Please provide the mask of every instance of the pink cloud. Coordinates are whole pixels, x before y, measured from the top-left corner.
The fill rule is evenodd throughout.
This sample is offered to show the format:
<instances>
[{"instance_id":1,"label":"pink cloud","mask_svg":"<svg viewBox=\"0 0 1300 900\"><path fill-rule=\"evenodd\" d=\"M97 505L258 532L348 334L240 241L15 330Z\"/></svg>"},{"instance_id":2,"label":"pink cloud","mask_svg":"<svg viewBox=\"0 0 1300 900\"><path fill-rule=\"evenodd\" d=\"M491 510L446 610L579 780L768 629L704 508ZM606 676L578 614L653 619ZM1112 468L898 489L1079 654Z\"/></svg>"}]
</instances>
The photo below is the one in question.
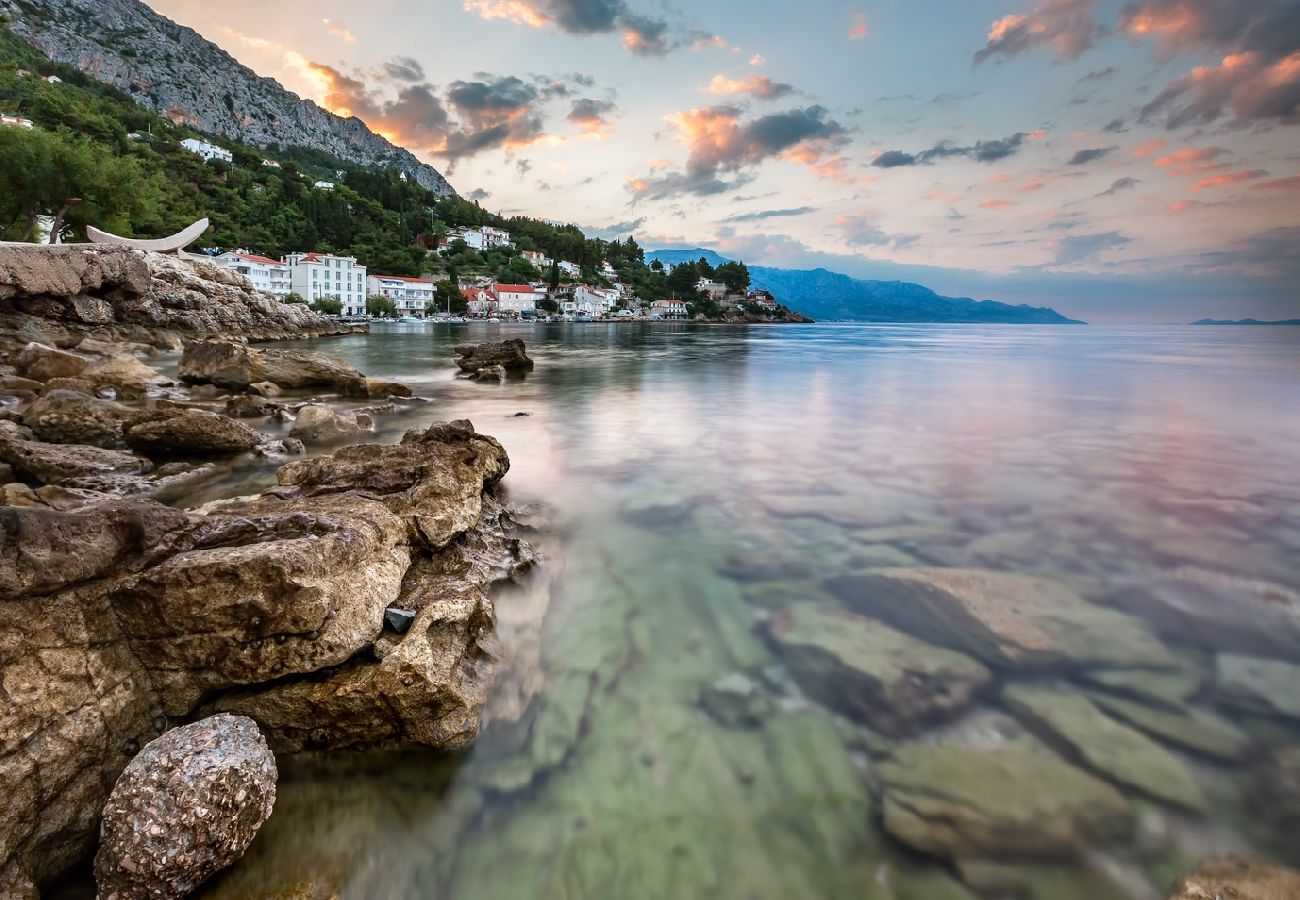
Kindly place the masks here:
<instances>
[{"instance_id":1,"label":"pink cloud","mask_svg":"<svg viewBox=\"0 0 1300 900\"><path fill-rule=\"evenodd\" d=\"M854 13L849 33L849 40L860 40L869 37L871 33L868 20L865 13L860 10Z\"/></svg>"}]
</instances>

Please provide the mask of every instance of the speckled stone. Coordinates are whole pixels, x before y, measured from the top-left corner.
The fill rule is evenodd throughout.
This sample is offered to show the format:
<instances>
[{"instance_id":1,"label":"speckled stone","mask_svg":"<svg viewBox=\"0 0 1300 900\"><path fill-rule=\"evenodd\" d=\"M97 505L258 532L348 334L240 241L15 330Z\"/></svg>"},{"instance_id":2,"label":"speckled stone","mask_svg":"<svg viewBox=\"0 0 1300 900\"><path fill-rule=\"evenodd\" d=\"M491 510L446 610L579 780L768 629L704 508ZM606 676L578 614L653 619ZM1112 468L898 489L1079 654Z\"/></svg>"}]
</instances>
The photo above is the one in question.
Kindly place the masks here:
<instances>
[{"instance_id":1,"label":"speckled stone","mask_svg":"<svg viewBox=\"0 0 1300 900\"><path fill-rule=\"evenodd\" d=\"M247 717L219 715L170 731L148 744L129 764L117 782L103 810L100 847L94 865L100 900L129 900L186 896L208 879L241 857L275 806L277 770L275 760L256 724Z\"/></svg>"}]
</instances>

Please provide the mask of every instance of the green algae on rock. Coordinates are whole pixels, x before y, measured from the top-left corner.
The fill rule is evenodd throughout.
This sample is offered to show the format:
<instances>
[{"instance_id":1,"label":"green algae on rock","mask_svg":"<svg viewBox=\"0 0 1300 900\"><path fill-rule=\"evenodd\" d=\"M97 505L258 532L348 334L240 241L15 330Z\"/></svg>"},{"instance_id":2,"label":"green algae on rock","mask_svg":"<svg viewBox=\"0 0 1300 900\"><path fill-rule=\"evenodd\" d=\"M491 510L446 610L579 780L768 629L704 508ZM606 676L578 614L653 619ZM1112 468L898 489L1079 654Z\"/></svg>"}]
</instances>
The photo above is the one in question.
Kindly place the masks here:
<instances>
[{"instance_id":1,"label":"green algae on rock","mask_svg":"<svg viewBox=\"0 0 1300 900\"><path fill-rule=\"evenodd\" d=\"M1168 751L1144 735L1104 714L1085 696L1071 691L1048 687L1010 685L1003 690L1003 700L1013 712L1047 740L1093 771L1119 784L1137 789L1150 796L1190 811L1204 813L1209 808L1206 797L1186 766Z\"/></svg>"},{"instance_id":2,"label":"green algae on rock","mask_svg":"<svg viewBox=\"0 0 1300 900\"><path fill-rule=\"evenodd\" d=\"M1108 714L1119 719L1161 741L1227 763L1243 763L1249 758L1254 743L1251 738L1223 719L1200 711L1179 713L1156 708L1145 704L1094 693L1090 695L1093 702Z\"/></svg>"},{"instance_id":3,"label":"green algae on rock","mask_svg":"<svg viewBox=\"0 0 1300 900\"><path fill-rule=\"evenodd\" d=\"M1248 712L1300 720L1300 666L1287 663L1250 657L1222 654L1216 660L1216 681L1218 698L1223 705Z\"/></svg>"},{"instance_id":4,"label":"green algae on rock","mask_svg":"<svg viewBox=\"0 0 1300 900\"><path fill-rule=\"evenodd\" d=\"M1183 709L1187 701L1199 692L1206 678L1200 671L1189 666L1165 670L1135 669L1102 669L1082 672L1081 677L1088 682L1118 694L1136 698L1148 704L1156 704L1176 711Z\"/></svg>"}]
</instances>

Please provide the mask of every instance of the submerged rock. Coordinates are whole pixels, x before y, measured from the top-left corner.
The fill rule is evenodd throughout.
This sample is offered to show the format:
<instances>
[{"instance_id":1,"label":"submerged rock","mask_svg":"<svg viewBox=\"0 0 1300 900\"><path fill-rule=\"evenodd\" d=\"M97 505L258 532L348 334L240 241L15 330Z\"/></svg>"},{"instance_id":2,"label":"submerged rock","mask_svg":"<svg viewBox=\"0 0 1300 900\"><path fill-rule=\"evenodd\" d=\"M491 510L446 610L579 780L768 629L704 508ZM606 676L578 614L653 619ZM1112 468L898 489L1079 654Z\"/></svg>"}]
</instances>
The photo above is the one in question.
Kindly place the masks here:
<instances>
[{"instance_id":1,"label":"submerged rock","mask_svg":"<svg viewBox=\"0 0 1300 900\"><path fill-rule=\"evenodd\" d=\"M298 413L289 435L308 443L328 443L355 437L362 429L355 416L341 414L326 404L312 404L302 408Z\"/></svg>"},{"instance_id":2,"label":"submerged rock","mask_svg":"<svg viewBox=\"0 0 1300 900\"><path fill-rule=\"evenodd\" d=\"M876 768L884 788L884 820L886 829L896 838L916 850L950 859L1015 856L1067 858L1081 854L1094 842L1125 838L1133 828L1133 810L1116 789L1042 751L909 746Z\"/></svg>"},{"instance_id":3,"label":"submerged rock","mask_svg":"<svg viewBox=\"0 0 1300 900\"><path fill-rule=\"evenodd\" d=\"M1169 896L1169 900L1228 900L1294 900L1300 896L1300 872L1264 862L1236 857L1217 857L1205 860L1192 872L1179 881Z\"/></svg>"},{"instance_id":4,"label":"submerged rock","mask_svg":"<svg viewBox=\"0 0 1300 900\"><path fill-rule=\"evenodd\" d=\"M251 719L220 715L172 730L151 742L127 765L104 806L100 847L95 860L95 873L100 897L128 900L187 896L208 879L240 858L271 813L276 799L276 762L255 724Z\"/></svg>"},{"instance_id":5,"label":"submerged rock","mask_svg":"<svg viewBox=\"0 0 1300 900\"><path fill-rule=\"evenodd\" d=\"M1052 744L1058 746L1091 770L1111 780L1187 810L1203 813L1208 811L1208 801L1187 767L1168 751L1145 736L1101 712L1089 699L1075 692L1058 689L1013 685L1003 689L1003 699L1014 713Z\"/></svg>"},{"instance_id":6,"label":"submerged rock","mask_svg":"<svg viewBox=\"0 0 1300 900\"><path fill-rule=\"evenodd\" d=\"M256 383L271 383L283 388L331 387L345 393L355 392L358 385L366 385L364 374L340 359L312 351L251 348L247 345L223 341L204 341L187 344L180 360L179 373L182 380L192 384L211 384L228 389L244 391Z\"/></svg>"},{"instance_id":7,"label":"submerged rock","mask_svg":"<svg viewBox=\"0 0 1300 900\"><path fill-rule=\"evenodd\" d=\"M1028 576L979 570L943 569L892 569L858 573L828 580L828 587L851 608L936 644L968 653L994 667L1018 670L1047 670L1102 666L1174 667L1173 657L1138 619L1090 604L1065 584Z\"/></svg>"},{"instance_id":8,"label":"submerged rock","mask_svg":"<svg viewBox=\"0 0 1300 900\"><path fill-rule=\"evenodd\" d=\"M1217 656L1216 669L1217 696L1221 704L1243 711L1300 720L1300 666L1282 662L1227 654Z\"/></svg>"},{"instance_id":9,"label":"submerged rock","mask_svg":"<svg viewBox=\"0 0 1300 900\"><path fill-rule=\"evenodd\" d=\"M172 415L162 414L129 424L124 430L125 442L133 449L154 457L222 456L249 451L260 443L259 435L244 424L225 416L194 410L184 410Z\"/></svg>"},{"instance_id":10,"label":"submerged rock","mask_svg":"<svg viewBox=\"0 0 1300 900\"><path fill-rule=\"evenodd\" d=\"M527 355L525 343L518 338L495 343L487 343L475 345L464 345L454 348L459 358L457 364L462 371L468 373L476 373L483 369L494 366L498 366L507 371L531 370L534 366L534 361Z\"/></svg>"},{"instance_id":11,"label":"submerged rock","mask_svg":"<svg viewBox=\"0 0 1300 900\"><path fill-rule=\"evenodd\" d=\"M1088 682L1113 692L1176 711L1184 709L1187 701L1200 691L1205 681L1205 675L1200 671L1187 666L1175 669L1160 670L1140 669L1109 669L1091 670L1080 673L1082 678Z\"/></svg>"},{"instance_id":12,"label":"submerged rock","mask_svg":"<svg viewBox=\"0 0 1300 900\"><path fill-rule=\"evenodd\" d=\"M24 412L23 422L41 441L60 444L78 444L108 448L122 447L124 425L135 417L136 411L119 403L90 396L84 393L60 389L48 392L29 406Z\"/></svg>"},{"instance_id":13,"label":"submerged rock","mask_svg":"<svg viewBox=\"0 0 1300 900\"><path fill-rule=\"evenodd\" d=\"M773 707L770 697L757 682L740 672L735 672L722 677L701 691L700 703L704 710L720 723L728 727L755 727L766 717L771 714Z\"/></svg>"},{"instance_id":14,"label":"submerged rock","mask_svg":"<svg viewBox=\"0 0 1300 900\"><path fill-rule=\"evenodd\" d=\"M807 694L890 735L907 734L958 714L993 680L990 672L976 660L953 651L932 646L871 619L810 604L797 604L771 618L767 633Z\"/></svg>"},{"instance_id":15,"label":"submerged rock","mask_svg":"<svg viewBox=\"0 0 1300 900\"><path fill-rule=\"evenodd\" d=\"M1254 744L1251 738L1223 719L1203 712L1183 713L1154 708L1145 704L1094 693L1091 700L1107 714L1119 719L1161 741L1230 764L1246 762L1251 755Z\"/></svg>"},{"instance_id":16,"label":"submerged rock","mask_svg":"<svg viewBox=\"0 0 1300 900\"><path fill-rule=\"evenodd\" d=\"M1256 768L1247 796L1252 811L1262 820L1270 824L1285 841L1300 833L1300 744L1279 748L1268 763Z\"/></svg>"}]
</instances>

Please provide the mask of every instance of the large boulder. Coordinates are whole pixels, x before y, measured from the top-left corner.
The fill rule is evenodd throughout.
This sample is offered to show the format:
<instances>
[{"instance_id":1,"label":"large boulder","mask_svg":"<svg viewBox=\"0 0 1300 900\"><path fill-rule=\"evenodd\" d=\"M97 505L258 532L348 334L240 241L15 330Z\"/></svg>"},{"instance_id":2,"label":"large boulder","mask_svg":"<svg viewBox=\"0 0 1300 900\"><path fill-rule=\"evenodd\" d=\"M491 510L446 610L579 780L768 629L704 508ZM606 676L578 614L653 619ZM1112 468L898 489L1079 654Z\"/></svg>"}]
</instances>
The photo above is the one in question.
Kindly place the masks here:
<instances>
[{"instance_id":1,"label":"large boulder","mask_svg":"<svg viewBox=\"0 0 1300 900\"><path fill-rule=\"evenodd\" d=\"M1157 630L1173 640L1211 650L1291 660L1300 659L1300 592L1288 586L1209 570L1186 567L1174 571L1124 585L1107 598L1109 603L1149 620Z\"/></svg>"},{"instance_id":2,"label":"large boulder","mask_svg":"<svg viewBox=\"0 0 1300 900\"><path fill-rule=\"evenodd\" d=\"M459 750L474 741L494 666L494 612L487 588L533 564L492 490L509 466L502 446L462 423L412 433L402 445L369 447L333 464L326 458L282 475L283 485L263 495L220 501L185 513L147 500L93 501L62 512L43 503L0 511L0 670L8 701L0 706L0 777L11 789L0 812L0 885L47 880L89 851L102 804L132 753L173 721L224 710L252 715L275 750L413 746ZM384 625L390 607L415 612L413 627L400 636ZM39 444L59 451L106 454L116 451Z\"/></svg>"},{"instance_id":3,"label":"large boulder","mask_svg":"<svg viewBox=\"0 0 1300 900\"><path fill-rule=\"evenodd\" d=\"M124 425L136 415L136 411L116 402L92 397L82 393L66 390L54 390L48 392L24 410L23 423L42 441L60 444L79 444L107 448L122 447Z\"/></svg>"},{"instance_id":4,"label":"large boulder","mask_svg":"<svg viewBox=\"0 0 1300 900\"><path fill-rule=\"evenodd\" d=\"M1188 769L1177 757L1143 734L1108 716L1087 698L1071 690L1013 684L1004 689L1003 699L1013 712L1046 740L1094 772L1121 785L1190 811L1204 813L1208 811L1208 802L1201 788Z\"/></svg>"},{"instance_id":5,"label":"large boulder","mask_svg":"<svg viewBox=\"0 0 1300 900\"><path fill-rule=\"evenodd\" d=\"M128 424L124 430L124 440L130 448L153 457L181 457L230 455L251 450L261 442L256 432L240 422L222 415L195 410L181 410L149 417Z\"/></svg>"},{"instance_id":6,"label":"large boulder","mask_svg":"<svg viewBox=\"0 0 1300 900\"><path fill-rule=\"evenodd\" d=\"M241 857L271 813L275 802L277 770L274 758L254 721L241 717L218 715L168 732L148 744L124 769L103 809L101 841L94 868L100 897L122 900L185 896Z\"/></svg>"},{"instance_id":7,"label":"large boulder","mask_svg":"<svg viewBox=\"0 0 1300 900\"><path fill-rule=\"evenodd\" d=\"M0 438L0 461L8 464L24 478L47 484L58 484L71 487L90 486L95 479L117 476L132 476L144 474L153 468L152 463L142 457L124 451L79 445L59 445L33 441Z\"/></svg>"},{"instance_id":8,"label":"large boulder","mask_svg":"<svg viewBox=\"0 0 1300 900\"><path fill-rule=\"evenodd\" d=\"M290 435L307 443L330 443L354 437L362 431L355 415L342 415L326 404L312 404L304 407L299 411L292 427Z\"/></svg>"},{"instance_id":9,"label":"large boulder","mask_svg":"<svg viewBox=\"0 0 1300 900\"><path fill-rule=\"evenodd\" d=\"M1300 871L1260 861L1234 857L1217 857L1203 860L1194 871L1182 878L1174 887L1167 900L1260 900L1295 900L1300 897Z\"/></svg>"},{"instance_id":10,"label":"large boulder","mask_svg":"<svg viewBox=\"0 0 1300 900\"><path fill-rule=\"evenodd\" d=\"M139 397L145 395L152 389L168 383L168 379L156 370L130 355L124 354L117 354L94 360L79 376L99 386L112 388L127 397Z\"/></svg>"},{"instance_id":11,"label":"large boulder","mask_svg":"<svg viewBox=\"0 0 1300 900\"><path fill-rule=\"evenodd\" d=\"M1016 670L1046 670L1125 666L1148 668L1174 668L1174 658L1138 619L1088 603L1067 585L1040 578L992 571L935 568L874 570L830 579L827 587L852 609L881 620L929 642L970 654L996 668Z\"/></svg>"},{"instance_id":12,"label":"large boulder","mask_svg":"<svg viewBox=\"0 0 1300 900\"><path fill-rule=\"evenodd\" d=\"M88 357L35 342L31 342L24 347L15 360L18 374L33 381L46 382L54 378L69 378L81 376L92 362Z\"/></svg>"},{"instance_id":13,"label":"large boulder","mask_svg":"<svg viewBox=\"0 0 1300 900\"><path fill-rule=\"evenodd\" d=\"M950 859L1017 856L1068 857L1083 854L1093 842L1124 838L1132 831L1134 816L1128 801L1112 787L1042 751L1011 749L996 750L946 746L913 746L900 751L876 769L884 788L884 824L894 837L918 851Z\"/></svg>"},{"instance_id":14,"label":"large boulder","mask_svg":"<svg viewBox=\"0 0 1300 900\"><path fill-rule=\"evenodd\" d=\"M179 364L180 378L190 384L212 384L228 389L246 391L252 384L271 383L287 389L330 387L351 395L368 396L364 374L338 358L311 351L256 349L243 344L217 341L187 343Z\"/></svg>"},{"instance_id":15,"label":"large boulder","mask_svg":"<svg viewBox=\"0 0 1300 900\"><path fill-rule=\"evenodd\" d=\"M993 680L990 672L976 660L955 652L929 645L876 621L848 613L811 604L795 604L772 618L768 624L768 635L806 693L886 734L901 735L952 717L967 708L975 696Z\"/></svg>"},{"instance_id":16,"label":"large boulder","mask_svg":"<svg viewBox=\"0 0 1300 900\"><path fill-rule=\"evenodd\" d=\"M534 366L534 361L527 355L525 343L520 339L511 339L501 342L458 346L454 349L459 358L457 364L462 371L468 373L477 373L483 369L497 365L508 372L531 370Z\"/></svg>"}]
</instances>

